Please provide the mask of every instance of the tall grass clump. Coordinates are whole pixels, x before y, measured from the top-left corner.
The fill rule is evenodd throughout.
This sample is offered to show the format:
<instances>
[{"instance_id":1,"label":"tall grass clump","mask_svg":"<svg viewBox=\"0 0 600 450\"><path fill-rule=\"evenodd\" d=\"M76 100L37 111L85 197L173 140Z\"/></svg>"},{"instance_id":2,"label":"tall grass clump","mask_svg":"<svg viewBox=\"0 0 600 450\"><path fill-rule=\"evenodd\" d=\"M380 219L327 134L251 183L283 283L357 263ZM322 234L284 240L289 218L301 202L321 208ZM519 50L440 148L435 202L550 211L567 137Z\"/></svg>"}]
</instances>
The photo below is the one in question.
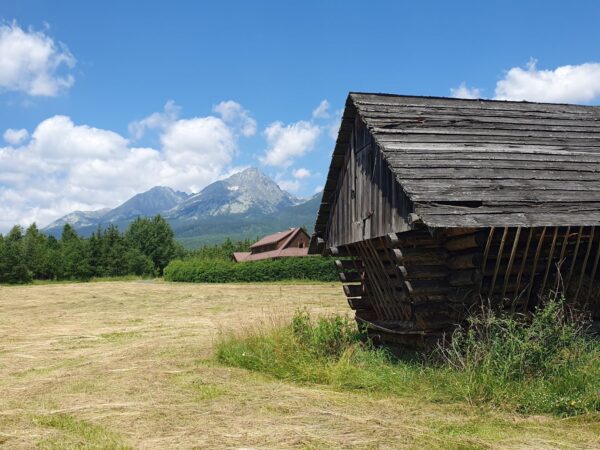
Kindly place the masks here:
<instances>
[{"instance_id":1,"label":"tall grass clump","mask_svg":"<svg viewBox=\"0 0 600 450\"><path fill-rule=\"evenodd\" d=\"M496 311L488 306L482 307L478 313L469 317L466 326L457 328L448 342L440 345L437 352L443 365L450 369L454 376L449 379L449 387L456 395L474 403L488 403L494 405L509 405L524 413L543 412L569 415L592 411L600 411L600 343L588 334L589 321L581 314L576 314L566 305L563 297L555 295L538 307L530 316L510 314L502 311Z\"/></svg>"},{"instance_id":2,"label":"tall grass clump","mask_svg":"<svg viewBox=\"0 0 600 450\"><path fill-rule=\"evenodd\" d=\"M312 318L305 310L296 313L290 323L271 329L250 331L240 335L222 335L216 344L216 359L222 363L268 374L280 379L293 382L325 384L344 389L356 389L372 391L385 391L400 393L406 390L406 375L412 376L416 374L392 363L392 357L386 350L375 348L357 328L355 322L344 316L336 316Z\"/></svg>"},{"instance_id":3,"label":"tall grass clump","mask_svg":"<svg viewBox=\"0 0 600 450\"><path fill-rule=\"evenodd\" d=\"M600 411L600 342L587 334L586 322L567 309L562 298L552 298L528 317L512 315L485 307L468 318L467 324L457 329L449 340L432 351L393 356L384 349L375 347L356 327L354 321L341 316L311 318L306 312L298 312L289 323L272 328L247 331L243 334L221 336L216 345L216 358L222 363L264 373L286 381L329 385L335 388L376 392L384 396L415 395L440 401L460 401L526 413L546 413L567 416Z\"/></svg>"}]
</instances>

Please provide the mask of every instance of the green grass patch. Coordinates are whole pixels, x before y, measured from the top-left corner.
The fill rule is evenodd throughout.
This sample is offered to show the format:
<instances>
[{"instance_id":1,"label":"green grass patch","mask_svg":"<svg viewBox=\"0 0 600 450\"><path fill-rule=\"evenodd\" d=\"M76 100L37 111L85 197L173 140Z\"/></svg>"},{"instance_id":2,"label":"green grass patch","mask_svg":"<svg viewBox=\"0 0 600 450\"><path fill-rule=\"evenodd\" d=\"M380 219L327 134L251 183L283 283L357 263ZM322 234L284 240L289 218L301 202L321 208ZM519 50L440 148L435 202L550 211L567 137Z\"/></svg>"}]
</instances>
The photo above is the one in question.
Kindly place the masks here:
<instances>
[{"instance_id":1,"label":"green grass patch","mask_svg":"<svg viewBox=\"0 0 600 450\"><path fill-rule=\"evenodd\" d=\"M44 416L41 416L34 419L36 425L55 429L59 431L59 434L44 440L39 443L39 447L50 449L108 449L123 450L133 448L123 443L120 437L115 433L100 425L95 424L85 420L78 419L68 414L61 413Z\"/></svg>"},{"instance_id":2,"label":"green grass patch","mask_svg":"<svg viewBox=\"0 0 600 450\"><path fill-rule=\"evenodd\" d=\"M191 396L194 400L200 402L213 400L229 393L225 387L207 380L199 375L191 372L184 372L182 373L173 375L171 378L172 383L185 389Z\"/></svg>"},{"instance_id":3,"label":"green grass patch","mask_svg":"<svg viewBox=\"0 0 600 450\"><path fill-rule=\"evenodd\" d=\"M100 334L100 337L110 342L118 343L125 342L138 337L142 334L136 331L124 331L122 332L116 332L104 333Z\"/></svg>"},{"instance_id":4,"label":"green grass patch","mask_svg":"<svg viewBox=\"0 0 600 450\"><path fill-rule=\"evenodd\" d=\"M268 374L274 377L291 382L324 384L338 389L359 390L386 396L418 395L434 401L458 401L528 414L545 413L566 416L600 413L600 342L588 335L580 319L568 314L561 300L552 300L528 318L498 313L486 308L469 319L469 326L457 329L451 342L427 354L407 354L399 358L365 341L351 320L339 316L312 318L305 312L298 312L290 323L270 330L254 330L241 335L224 335L216 344L216 359L222 363Z\"/></svg>"}]
</instances>

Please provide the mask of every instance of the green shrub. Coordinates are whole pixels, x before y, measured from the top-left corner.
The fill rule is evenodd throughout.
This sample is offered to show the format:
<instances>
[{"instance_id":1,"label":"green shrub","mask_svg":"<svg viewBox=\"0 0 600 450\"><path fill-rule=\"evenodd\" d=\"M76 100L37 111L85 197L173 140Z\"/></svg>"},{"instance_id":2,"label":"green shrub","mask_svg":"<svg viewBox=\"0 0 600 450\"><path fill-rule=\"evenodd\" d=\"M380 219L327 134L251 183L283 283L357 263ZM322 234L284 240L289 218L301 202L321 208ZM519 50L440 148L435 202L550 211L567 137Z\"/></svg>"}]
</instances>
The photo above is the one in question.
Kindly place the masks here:
<instances>
[{"instance_id":1,"label":"green shrub","mask_svg":"<svg viewBox=\"0 0 600 450\"><path fill-rule=\"evenodd\" d=\"M319 257L304 257L302 258L287 258L239 263L223 259L198 259L174 260L164 269L164 278L168 281L214 283L241 282L267 282L291 280L338 281L338 274L332 259Z\"/></svg>"},{"instance_id":2,"label":"green shrub","mask_svg":"<svg viewBox=\"0 0 600 450\"><path fill-rule=\"evenodd\" d=\"M568 313L561 301L551 300L528 320L495 313L486 308L470 318L470 327L457 330L451 343L430 354L412 354L398 358L365 342L352 321L345 317L330 317L311 319L306 312L298 312L289 324L268 330L256 330L240 335L223 335L216 344L216 359L225 364L262 372L287 381L324 384L340 389L363 390L384 395L417 395L439 401L461 401L527 413L548 413L567 416L600 411L600 342L587 335L579 320Z\"/></svg>"},{"instance_id":3,"label":"green shrub","mask_svg":"<svg viewBox=\"0 0 600 450\"><path fill-rule=\"evenodd\" d=\"M550 299L529 317L497 312L489 308L482 308L480 313L469 318L467 327L459 327L446 345L440 346L438 354L444 363L461 375L453 383L456 390L471 401L479 403L487 402L495 404L511 403L518 397L518 409L523 412L553 412L561 414L570 414L592 410L600 410L600 344L587 334L587 320L582 315L574 315L561 297Z\"/></svg>"}]
</instances>

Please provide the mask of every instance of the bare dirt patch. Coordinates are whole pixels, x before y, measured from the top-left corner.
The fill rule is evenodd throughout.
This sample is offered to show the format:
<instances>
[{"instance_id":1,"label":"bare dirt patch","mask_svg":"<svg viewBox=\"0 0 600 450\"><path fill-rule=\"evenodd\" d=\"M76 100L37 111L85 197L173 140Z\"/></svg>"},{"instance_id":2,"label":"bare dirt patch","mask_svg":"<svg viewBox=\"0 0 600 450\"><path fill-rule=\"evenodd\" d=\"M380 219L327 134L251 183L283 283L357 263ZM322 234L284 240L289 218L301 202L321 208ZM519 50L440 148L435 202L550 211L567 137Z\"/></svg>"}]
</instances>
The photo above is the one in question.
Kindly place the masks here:
<instances>
[{"instance_id":1,"label":"bare dirt patch","mask_svg":"<svg viewBox=\"0 0 600 450\"><path fill-rule=\"evenodd\" d=\"M289 284L217 285L174 284L131 281L13 287L0 287L0 444L9 448L241 448L399 448L600 448L600 423L592 417L563 420L546 417L523 417L465 405L433 403L417 395L401 399L372 396L359 392L338 392L324 387L289 385L255 373L220 366L211 361L213 339L217 333L259 323L268 324L289 318L298 307L306 307L312 314L345 313L349 312L338 284L295 285Z\"/></svg>"}]
</instances>

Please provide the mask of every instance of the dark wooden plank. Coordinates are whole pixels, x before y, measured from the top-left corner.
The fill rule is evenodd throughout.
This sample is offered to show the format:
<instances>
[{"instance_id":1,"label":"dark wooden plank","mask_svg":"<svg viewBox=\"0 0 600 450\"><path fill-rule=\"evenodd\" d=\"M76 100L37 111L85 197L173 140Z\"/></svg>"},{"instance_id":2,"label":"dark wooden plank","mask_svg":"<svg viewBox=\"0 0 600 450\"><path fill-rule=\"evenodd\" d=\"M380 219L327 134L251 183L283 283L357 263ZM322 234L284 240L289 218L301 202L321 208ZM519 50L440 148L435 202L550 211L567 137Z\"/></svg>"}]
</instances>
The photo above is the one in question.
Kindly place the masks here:
<instances>
[{"instance_id":1,"label":"dark wooden plank","mask_svg":"<svg viewBox=\"0 0 600 450\"><path fill-rule=\"evenodd\" d=\"M397 179L401 182L405 180L444 179L533 179L541 180L598 181L598 174L591 172L568 171L556 170L530 170L525 167L500 170L488 168L486 169L462 168L433 168L418 170L403 168L399 168L395 169Z\"/></svg>"},{"instance_id":2,"label":"dark wooden plank","mask_svg":"<svg viewBox=\"0 0 600 450\"><path fill-rule=\"evenodd\" d=\"M480 142L461 143L461 142L444 143L422 142L388 142L385 146L385 154L390 155L397 152L415 153L424 155L429 154L436 154L437 152L480 153L492 154L497 153L522 154L543 154L572 156L570 155L587 156L593 157L599 153L597 148L578 145L547 145L539 146L525 141L517 144L490 143Z\"/></svg>"},{"instance_id":3,"label":"dark wooden plank","mask_svg":"<svg viewBox=\"0 0 600 450\"><path fill-rule=\"evenodd\" d=\"M422 215L428 226L439 227L466 226L477 226L481 227L496 226L558 226L575 225L583 223L586 226L600 226L600 210L588 212L563 214L559 213L542 213L502 212L483 214L474 213L470 214L451 215L430 213Z\"/></svg>"},{"instance_id":4,"label":"dark wooden plank","mask_svg":"<svg viewBox=\"0 0 600 450\"><path fill-rule=\"evenodd\" d=\"M357 282L361 281L361 274L357 272L340 272L339 275L340 281L344 283Z\"/></svg>"},{"instance_id":5,"label":"dark wooden plank","mask_svg":"<svg viewBox=\"0 0 600 450\"><path fill-rule=\"evenodd\" d=\"M396 109L395 111L381 110L361 109L361 115L368 124L375 126L382 124L397 124L411 123L424 125L453 122L460 126L463 122L474 126L481 125L485 126L510 124L525 124L537 126L569 127L575 129L600 128L600 121L596 118L582 119L580 115L574 115L556 113L552 114L546 113L501 112L482 109L477 110L445 108L441 110L432 110L425 108Z\"/></svg>"},{"instance_id":6,"label":"dark wooden plank","mask_svg":"<svg viewBox=\"0 0 600 450\"><path fill-rule=\"evenodd\" d=\"M581 127L573 126L555 126L535 124L528 124L523 122L503 123L485 123L462 120L455 120L417 121L386 121L372 120L368 121L371 131L376 134L402 134L407 133L430 134L461 134L488 135L541 136L562 136L566 138L597 138L600 134L600 127L594 126Z\"/></svg>"},{"instance_id":7,"label":"dark wooden plank","mask_svg":"<svg viewBox=\"0 0 600 450\"><path fill-rule=\"evenodd\" d=\"M364 293L362 285L358 284L347 284L349 285L344 285L343 288L344 292L347 297L360 297L365 294Z\"/></svg>"},{"instance_id":8,"label":"dark wooden plank","mask_svg":"<svg viewBox=\"0 0 600 450\"><path fill-rule=\"evenodd\" d=\"M441 202L509 202L513 201L537 203L545 202L549 203L566 202L600 202L600 185L594 189L576 191L568 190L557 190L531 189L524 191L517 189L505 189L500 191L480 189L462 189L458 188L454 190L444 191L443 190L422 192L408 190L409 195L413 201L422 202L430 201Z\"/></svg>"},{"instance_id":9,"label":"dark wooden plank","mask_svg":"<svg viewBox=\"0 0 600 450\"><path fill-rule=\"evenodd\" d=\"M363 297L355 297L353 298L347 298L348 303L351 309L356 310L373 310L373 308L370 299Z\"/></svg>"},{"instance_id":10,"label":"dark wooden plank","mask_svg":"<svg viewBox=\"0 0 600 450\"><path fill-rule=\"evenodd\" d=\"M589 172L600 173L600 162L593 162L581 163L577 161L573 162L554 161L552 159L529 161L525 164L520 160L486 158L470 159L466 158L462 159L444 159L390 158L389 164L396 169L401 169L405 168L414 170L435 168L460 169L467 169L471 168L482 169L518 169L531 171L542 170L584 172Z\"/></svg>"},{"instance_id":11,"label":"dark wooden plank","mask_svg":"<svg viewBox=\"0 0 600 450\"><path fill-rule=\"evenodd\" d=\"M552 190L575 191L596 191L600 186L600 177L596 180L572 180L567 183L563 181L551 180L524 179L429 179L425 181L417 180L411 180L403 181L402 184L407 192L419 192L421 193L430 192L434 193L458 190L464 191L472 189L481 189L498 191L506 189L511 190L537 189Z\"/></svg>"},{"instance_id":12,"label":"dark wooden plank","mask_svg":"<svg viewBox=\"0 0 600 450\"><path fill-rule=\"evenodd\" d=\"M415 209L420 216L430 214L434 211L436 215L455 215L476 214L480 215L491 214L508 214L521 213L525 210L531 213L548 214L576 214L582 212L596 212L600 213L600 202L592 202L576 204L564 203L556 203L552 204L547 202L539 205L523 202L515 201L508 203L489 204L485 206L471 207L455 204L415 203Z\"/></svg>"},{"instance_id":13,"label":"dark wooden plank","mask_svg":"<svg viewBox=\"0 0 600 450\"><path fill-rule=\"evenodd\" d=\"M566 138L559 136L538 136L534 137L518 136L509 133L505 135L494 135L486 134L482 135L472 134L444 134L422 133L402 133L387 134L377 133L375 137L379 145L385 149L386 143L426 143L451 144L455 143L462 144L494 144L517 145L551 146L553 147L559 144L569 146L573 146L590 148L593 147L597 148L600 147L600 143L598 139L581 138Z\"/></svg>"},{"instance_id":14,"label":"dark wooden plank","mask_svg":"<svg viewBox=\"0 0 600 450\"><path fill-rule=\"evenodd\" d=\"M363 265L361 261L359 260L336 260L335 263L337 268L342 271L353 270L361 270L363 269Z\"/></svg>"},{"instance_id":15,"label":"dark wooden plank","mask_svg":"<svg viewBox=\"0 0 600 450\"><path fill-rule=\"evenodd\" d=\"M482 279L482 275L480 271L472 269L470 270L456 270L452 272L448 278L448 282L450 285L455 287L460 286L471 286L478 285Z\"/></svg>"},{"instance_id":16,"label":"dark wooden plank","mask_svg":"<svg viewBox=\"0 0 600 450\"><path fill-rule=\"evenodd\" d=\"M544 154L534 153L506 152L474 151L470 150L468 151L449 151L445 152L437 151L426 153L422 151L396 151L388 154L388 160L392 165L395 162L409 162L413 164L419 163L423 164L427 162L434 161L504 161L532 163L543 161L561 162L573 164L600 164L600 152L596 153L587 153L575 155L571 153L567 154L556 154L548 153Z\"/></svg>"}]
</instances>

